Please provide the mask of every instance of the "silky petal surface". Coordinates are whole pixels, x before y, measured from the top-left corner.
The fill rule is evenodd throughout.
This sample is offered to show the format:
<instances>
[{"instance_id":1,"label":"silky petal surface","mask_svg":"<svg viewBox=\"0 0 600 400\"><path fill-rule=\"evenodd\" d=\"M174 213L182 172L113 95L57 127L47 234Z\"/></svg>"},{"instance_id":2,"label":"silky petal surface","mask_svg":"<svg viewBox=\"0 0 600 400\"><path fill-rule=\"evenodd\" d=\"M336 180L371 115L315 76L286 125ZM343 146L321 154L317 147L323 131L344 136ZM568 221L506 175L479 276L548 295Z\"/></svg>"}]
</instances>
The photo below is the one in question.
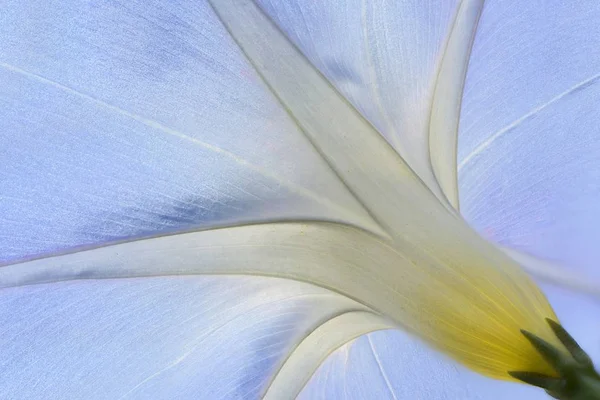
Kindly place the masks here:
<instances>
[{"instance_id":1,"label":"silky petal surface","mask_svg":"<svg viewBox=\"0 0 600 400\"><path fill-rule=\"evenodd\" d=\"M273 224L257 225L148 240L9 266L0 270L2 286L22 285L62 279L124 277L173 274L205 274L210 273L271 275L306 281L334 290L354 299L415 332L449 354L483 373L506 379L508 369L530 369L545 373L549 368L517 330L525 328L553 341L543 317L555 317L543 296L514 263L475 234L444 204L439 201L390 146L289 42L262 11L249 1L212 1L211 5L256 72L305 135L384 230L373 235L360 229L326 224Z\"/></svg>"},{"instance_id":2,"label":"silky petal surface","mask_svg":"<svg viewBox=\"0 0 600 400\"><path fill-rule=\"evenodd\" d=\"M0 51L0 181L1 263L76 247L182 230L260 220L309 218L362 222L369 219L266 88L205 2L176 1L165 5L158 1L110 2L49 1L42 8L18 1L4 2L0 30L3 45Z\"/></svg>"},{"instance_id":3,"label":"silky petal surface","mask_svg":"<svg viewBox=\"0 0 600 400\"><path fill-rule=\"evenodd\" d=\"M470 35L476 24L476 18L470 21L459 19L460 1L411 0L372 2L362 0L318 2L301 0L283 1L260 0L256 1L302 52L344 96L386 138L433 191L439 190L430 160L430 121L437 81L450 36L458 24ZM479 1L466 1L462 14L470 7L478 15ZM462 77L445 80L461 87ZM457 66L467 64L465 60L451 60ZM459 92L452 95L455 100L461 98ZM453 146L449 153L455 154Z\"/></svg>"},{"instance_id":4,"label":"silky petal surface","mask_svg":"<svg viewBox=\"0 0 600 400\"><path fill-rule=\"evenodd\" d=\"M401 331L388 330L365 335L345 345L330 356L305 387L299 399L303 400L350 399L358 400L371 398L397 400L443 399L486 400L527 399L544 400L548 398L547 394L536 388L520 384L491 380L476 374L453 362L436 352L414 337ZM574 335L585 350L596 360L600 357L600 343L597 339L600 318L600 305L587 297L561 288L545 285L544 289L565 327Z\"/></svg>"},{"instance_id":5,"label":"silky petal surface","mask_svg":"<svg viewBox=\"0 0 600 400\"><path fill-rule=\"evenodd\" d=\"M597 239L600 235L600 131L600 114L597 106L600 100L600 5L597 1L559 2L528 1L488 1L481 16L468 70L461 113L458 156L462 214L489 240L570 269L574 273L589 277L600 287L600 269L596 266L600 255Z\"/></svg>"},{"instance_id":6,"label":"silky petal surface","mask_svg":"<svg viewBox=\"0 0 600 400\"><path fill-rule=\"evenodd\" d=\"M382 331L361 337L340 349L325 362L306 387L298 399L304 400L349 399L416 400L434 399L439 400L496 400L519 399L546 400L547 396L544 392L518 384L502 382L487 379L467 371L428 347L418 340L401 331Z\"/></svg>"},{"instance_id":7,"label":"silky petal surface","mask_svg":"<svg viewBox=\"0 0 600 400\"><path fill-rule=\"evenodd\" d=\"M149 108L138 98L121 102L108 90L117 78L102 81L101 90L94 86L86 92L69 70L64 82L52 64L14 52L2 66L4 72L75 97L64 103L90 101L95 107L123 117L127 121L160 131L159 136L168 135L216 154L253 175L259 174L263 187L273 180L273 192L255 192L252 184L241 188L262 207L264 198L274 198L275 207L266 206L229 220L216 218L212 225L281 219L326 219L362 226L365 230L339 226L328 233L326 224L293 224L255 225L239 229L205 232L206 236L182 236L137 242L5 267L1 272L3 286L29 284L43 281L89 277L101 278L175 274L237 273L283 276L332 288L406 325L454 355L490 374L505 374L507 365L538 365L529 348L516 344L496 366L481 359L477 346L489 339L493 344L482 349L504 355L497 345L516 335L516 328L532 326L547 333L548 328L540 326L541 316L553 316L543 298L510 261L480 239L434 197L390 147L375 138L376 133L318 73L267 23L255 24L265 18L247 2L212 2L225 26L219 38L233 32L235 43L228 39L262 93L268 87L273 108L282 111L281 117L294 131L301 150L295 155L309 166L305 180L314 180L313 162L302 155L302 145L333 183L337 178L313 150L319 151L342 181L329 186L328 177L310 186L294 176L298 160L286 159L289 165L258 156L272 153L262 141L259 150L245 159L235 151L237 143L216 144L187 130L189 120L177 113L186 107L175 106L174 117ZM172 230L132 231L125 235L103 238L108 241L211 226L202 222L177 224ZM218 165L209 155L204 155L194 171L208 174L197 178L203 184L216 173L205 167ZM453 324L456 320L477 321L474 341ZM229 112L216 124L229 133L231 121L240 122ZM79 10L66 19L67 36L78 29L68 24L79 16ZM216 21L210 9L201 5L200 22L206 17ZM195 9L181 9L178 20L194 16ZM282 156L296 151L296 142L276 153ZM373 223L360 204L349 196L351 191L378 222ZM193 77L209 75L208 82L216 79L205 71L194 71ZM200 126L204 136L205 121L192 119L192 126ZM87 32L103 31L97 25L88 30L87 19L82 22ZM372 235L364 231L379 226L385 231ZM336 267L324 272L328 256ZM507 336L497 337L498 327L508 329ZM215 187L237 180L226 176ZM406 310L396 308L408 298L410 303ZM134 96L140 96L139 87L127 88ZM513 329L509 329L497 315L504 315ZM183 90L194 84L187 81L175 89ZM125 66L135 65L136 57L129 57ZM166 152L180 162L184 157L176 153ZM104 59L90 56L96 67ZM236 138L251 126L247 125L236 132ZM434 310L433 315L423 315L422 309ZM75 63L77 72L89 71ZM150 91L153 100L163 94ZM282 188L292 193L278 196ZM58 171L61 177L73 168ZM143 5L145 20L151 19ZM220 41L213 50L222 50ZM249 56L249 64L241 55ZM198 101L194 109L203 107ZM72 153L65 160L74 160ZM456 300L447 303L447 296ZM119 31L121 41L123 22Z\"/></svg>"},{"instance_id":8,"label":"silky petal surface","mask_svg":"<svg viewBox=\"0 0 600 400\"><path fill-rule=\"evenodd\" d=\"M226 228L148 239L0 267L0 286L7 287L64 280L176 275L223 274L265 275L302 281L335 291L411 330L438 348L480 372L503 379L508 379L507 370L531 370L549 373L549 367L519 333L519 329L528 329L552 343L558 343L543 317L557 319L543 296L527 277L509 263L502 264L505 268L456 270L410 246L396 248L382 238L353 227L324 223L281 223ZM457 255L469 258L478 256L469 251ZM519 279L511 280L507 274L514 274Z\"/></svg>"},{"instance_id":9,"label":"silky petal surface","mask_svg":"<svg viewBox=\"0 0 600 400\"><path fill-rule=\"evenodd\" d=\"M337 295L309 285L269 278L229 277L193 277L189 276L114 280L85 280L3 289L0 304L0 347L2 354L0 361L0 397L4 399L208 399L212 400L259 399L283 360L300 339L322 322L323 315L347 309L350 302Z\"/></svg>"}]
</instances>

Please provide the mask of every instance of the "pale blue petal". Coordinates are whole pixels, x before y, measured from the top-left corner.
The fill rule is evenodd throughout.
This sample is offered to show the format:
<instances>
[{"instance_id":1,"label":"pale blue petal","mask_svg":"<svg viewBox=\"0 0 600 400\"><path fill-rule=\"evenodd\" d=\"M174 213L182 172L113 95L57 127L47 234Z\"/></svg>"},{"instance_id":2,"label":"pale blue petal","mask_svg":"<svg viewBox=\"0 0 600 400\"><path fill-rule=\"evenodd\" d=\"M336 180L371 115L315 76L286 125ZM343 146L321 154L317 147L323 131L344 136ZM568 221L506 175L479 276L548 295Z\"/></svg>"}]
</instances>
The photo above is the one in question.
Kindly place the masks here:
<instances>
[{"instance_id":1,"label":"pale blue petal","mask_svg":"<svg viewBox=\"0 0 600 400\"><path fill-rule=\"evenodd\" d=\"M365 335L339 349L326 360L308 383L300 396L300 400L354 399L358 400L369 399L412 400L430 399L441 400L497 400L520 399L545 400L549 397L541 390L521 384L492 380L474 373L448 359L405 332L389 330ZM561 321L596 361L600 355L600 342L597 335L600 324L600 305L586 297L546 285L545 290ZM573 308L579 312L573 313Z\"/></svg>"},{"instance_id":2,"label":"pale blue petal","mask_svg":"<svg viewBox=\"0 0 600 400\"><path fill-rule=\"evenodd\" d=\"M401 0L374 2L361 0L327 1L294 0L290 1L258 0L262 8L311 61L356 108L377 128L430 187L436 185L429 161L429 122L436 79L449 36L458 11L459 1Z\"/></svg>"},{"instance_id":3,"label":"pale blue petal","mask_svg":"<svg viewBox=\"0 0 600 400\"><path fill-rule=\"evenodd\" d=\"M598 242L600 235L600 113L597 108L600 100L600 3L592 0L572 2L518 1L486 1L474 44L465 87L459 138L459 171L462 213L483 234L493 241L576 270L600 279L597 261L600 257Z\"/></svg>"},{"instance_id":4,"label":"pale blue petal","mask_svg":"<svg viewBox=\"0 0 600 400\"><path fill-rule=\"evenodd\" d=\"M169 7L143 2L70 5L48 3L43 10L14 1L0 25L0 37L9 39L0 52L0 122L0 157L7 168L0 172L4 232L0 238L0 262L75 246L213 225L262 219L308 218L347 219L362 211L268 93L204 3L169 3ZM315 304L294 299L290 308L282 307L285 296L299 296L306 291L271 284L228 283L163 279L155 280L85 281L7 289L0 305L1 320L9 320L0 348L10 350L2 362L0 394L19 393L19 398L169 398L257 398L279 361L306 328L297 321L310 320ZM533 393L522 386L494 383L460 369L401 333L358 339L337 363L347 368L347 375L332 367L330 376L348 378L345 386L320 384L314 393L310 383L304 396L317 399L322 388L335 398L339 393L370 396L360 384L370 385L376 395L413 399L425 392L425 398L475 398L495 385L494 394ZM374 123L385 124L386 118L418 130L420 126L401 119L413 109L400 107L397 115L373 109L350 89L341 88ZM417 99L430 92L431 69L425 69L426 80L414 82ZM452 13L439 7L428 12L443 16L433 26L447 27ZM433 66L441 41L423 51ZM382 98L390 98L396 84L383 80ZM396 365L416 359L421 367L392 370ZM434 386L424 380L434 368L441 376ZM219 331L210 331L216 319L223 319ZM576 304L588 317L599 313ZM423 104L409 104L420 115ZM487 202L480 190L474 200ZM337 73L321 66L329 77ZM340 31L340 40L349 32ZM408 345L418 350L406 352Z\"/></svg>"},{"instance_id":5,"label":"pale blue petal","mask_svg":"<svg viewBox=\"0 0 600 400\"><path fill-rule=\"evenodd\" d=\"M205 399L209 400L258 399L287 353L317 323L322 313L314 311L329 304L327 300L336 295L309 285L269 278L209 277L187 277L76 281L3 289L0 304L0 347L2 354L0 361L0 399Z\"/></svg>"},{"instance_id":6,"label":"pale blue petal","mask_svg":"<svg viewBox=\"0 0 600 400\"><path fill-rule=\"evenodd\" d=\"M7 1L0 22L0 163L0 223L0 263L80 246L208 226L258 220L306 218L350 220L362 210L262 83L206 3L184 0L166 3L158 1L107 2L49 1L41 7L17 0Z\"/></svg>"},{"instance_id":7,"label":"pale blue petal","mask_svg":"<svg viewBox=\"0 0 600 400\"><path fill-rule=\"evenodd\" d=\"M520 385L490 380L468 371L448 360L416 339L401 331L381 331L364 336L350 343L334 353L320 368L305 388L299 399L304 400L324 400L328 399L345 400L361 400L365 399L398 400L428 399L443 400L495 400L518 399L546 400L547 396L544 392Z\"/></svg>"}]
</instances>

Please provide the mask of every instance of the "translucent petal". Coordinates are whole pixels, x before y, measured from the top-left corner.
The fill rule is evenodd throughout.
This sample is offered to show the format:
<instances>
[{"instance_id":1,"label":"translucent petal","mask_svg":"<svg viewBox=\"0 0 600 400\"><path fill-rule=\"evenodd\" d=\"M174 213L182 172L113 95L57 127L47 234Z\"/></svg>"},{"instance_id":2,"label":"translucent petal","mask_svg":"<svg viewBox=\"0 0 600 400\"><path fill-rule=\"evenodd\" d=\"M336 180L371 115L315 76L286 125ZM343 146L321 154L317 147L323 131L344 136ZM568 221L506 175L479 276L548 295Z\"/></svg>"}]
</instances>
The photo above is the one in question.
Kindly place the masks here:
<instances>
[{"instance_id":1,"label":"translucent petal","mask_svg":"<svg viewBox=\"0 0 600 400\"><path fill-rule=\"evenodd\" d=\"M411 329L478 371L504 379L510 366L527 364L526 369L550 371L518 332L526 325L535 326L548 340L556 342L542 316L555 318L544 298L518 267L467 229L459 219L424 187L418 179L377 134L340 96L286 39L263 12L251 1L210 2L225 25L266 83L294 118L302 130L387 234L383 239L403 257L412 280L402 278L394 283L401 298L393 309L383 311L389 298L374 300L382 305L377 306L369 300L361 301ZM382 279L391 281L390 271L373 270L364 266ZM408 300L414 305L398 311L398 305ZM367 299L349 291L341 291L354 298ZM431 311L431 315L423 315L423 309ZM381 258L384 250L377 250Z\"/></svg>"},{"instance_id":2,"label":"translucent petal","mask_svg":"<svg viewBox=\"0 0 600 400\"><path fill-rule=\"evenodd\" d=\"M472 232L445 204L441 203L379 134L308 62L255 5L247 1L211 2L226 30L211 38L226 38L229 32L237 45L235 55L248 57L243 67L249 69L256 85L270 90L269 100L275 109L285 108L282 118L295 130L297 140L310 150L309 142L320 153L343 183L334 183L340 194L324 198L315 187L296 184L292 192L310 200L304 208L282 215L275 206L273 214L256 214L229 222L293 218L343 221L349 225L310 222L256 224L148 239L6 266L0 269L0 286L6 287L69 279L195 274L227 274L268 275L309 282L357 300L361 305L406 327L477 371L506 380L508 369L526 369L547 372L549 368L517 331L522 327L552 341L550 332L542 317L555 317L544 298L515 264ZM131 123L136 122L182 140L191 136L191 142L227 158L236 165L277 175L275 188L279 189L294 177L281 179L279 174L286 176L286 163L280 173L279 166L255 155L257 166L226 147L217 149L183 130L182 116L171 120L158 112L151 120L143 102L128 100L124 103L83 90L74 76L69 83L58 82L48 56L35 62L15 52L4 70L25 80L75 96L72 102L90 101L97 107L123 116ZM67 36L82 23L87 30L88 19L78 22L79 12L75 12L65 23L77 22L63 34ZM287 146L280 155L295 166L299 161L287 156L295 148ZM209 9L198 6L202 11L196 22L215 17ZM180 24L197 9L182 10L177 20ZM221 122L230 133L227 123L240 122L229 113ZM216 166L214 158L203 155L204 165ZM312 212L312 204L325 205L320 214ZM197 133L204 133L204 120L199 120ZM300 154L303 165L312 165L311 160ZM327 171L326 165L315 154L315 161ZM232 182L232 177L221 177L221 184ZM314 172L311 168L305 179L312 180ZM349 191L359 200L350 200ZM192 32L202 37L202 29ZM178 87L183 91L190 82ZM112 79L102 83L110 86ZM264 209L272 211L267 202ZM111 11L113 6L101 6ZM103 30L94 26L93 32ZM212 48L218 53L220 45Z\"/></svg>"},{"instance_id":3,"label":"translucent petal","mask_svg":"<svg viewBox=\"0 0 600 400\"><path fill-rule=\"evenodd\" d=\"M3 289L0 305L2 359L0 363L0 397L24 399L199 399L257 399L265 389L279 365L298 340L320 323L322 316L351 310L351 302L335 294L304 284L268 278L212 277L164 277L160 278L109 280L85 280Z\"/></svg>"},{"instance_id":4,"label":"translucent petal","mask_svg":"<svg viewBox=\"0 0 600 400\"><path fill-rule=\"evenodd\" d=\"M519 329L532 331L552 342L556 341L542 318L555 316L538 291L519 270L513 270L507 279L511 263L499 264L507 269L503 271L492 264L481 264L480 269L472 267L462 270L455 266L443 264L421 249L410 247L397 248L378 237L357 229L336 224L310 223L256 225L220 229L149 239L6 266L0 269L0 285L11 286L68 279L112 278L138 276L208 274L239 274L268 275L309 282L346 296L412 330L452 356L483 373L506 379L506 370L517 369L547 371L548 367L520 334ZM479 253L458 248L458 256L476 259ZM494 252L490 251L490 257L481 261L493 260Z\"/></svg>"},{"instance_id":5,"label":"translucent petal","mask_svg":"<svg viewBox=\"0 0 600 400\"><path fill-rule=\"evenodd\" d=\"M1 206L0 263L80 246L208 226L263 220L309 218L362 222L370 220L265 87L205 2L179 1L166 6L160 1L135 1L125 4L70 1L49 1L43 8L12 0L5 3L0 32L3 45L0 54L0 170Z\"/></svg>"},{"instance_id":6,"label":"translucent petal","mask_svg":"<svg viewBox=\"0 0 600 400\"><path fill-rule=\"evenodd\" d=\"M452 203L456 205L455 150L455 139L462 84L472 38L483 1L446 1L442 2L406 0L374 3L356 0L320 2L292 1L280 2L261 0L257 2L307 57L327 78L387 139L433 191L439 190L434 172Z\"/></svg>"},{"instance_id":7,"label":"translucent petal","mask_svg":"<svg viewBox=\"0 0 600 400\"><path fill-rule=\"evenodd\" d=\"M587 280L600 288L600 271L597 267L600 250L596 244L600 233L600 165L597 161L600 154L598 131L600 116L597 105L600 100L600 25L600 3L591 0L567 3L554 2L551 8L543 1L487 2L480 21L467 76L460 123L459 170L461 197L461 209L465 217L487 238L510 248L569 269L579 282Z\"/></svg>"},{"instance_id":8,"label":"translucent petal","mask_svg":"<svg viewBox=\"0 0 600 400\"><path fill-rule=\"evenodd\" d=\"M471 372L451 362L406 333L388 330L366 335L345 345L329 357L305 387L299 399L303 400L348 399L366 399L371 398L397 400L428 399L500 400L511 399L536 399L543 400L549 398L544 392L532 387L487 379ZM565 327L576 336L586 351L597 359L600 354L600 343L597 338L600 309L598 303L576 293L546 286L545 290L556 309ZM573 308L580 311L573 314Z\"/></svg>"},{"instance_id":9,"label":"translucent petal","mask_svg":"<svg viewBox=\"0 0 600 400\"><path fill-rule=\"evenodd\" d=\"M469 0L461 2L447 45L437 78L429 122L429 138L431 165L443 192L454 208L458 209L457 154L457 143L458 129L463 87L472 43L474 39L479 18L484 4L484 0Z\"/></svg>"},{"instance_id":10,"label":"translucent petal","mask_svg":"<svg viewBox=\"0 0 600 400\"><path fill-rule=\"evenodd\" d=\"M368 218L359 221L363 229L323 223L301 223L253 225L150 239L7 266L0 270L0 286L12 286L68 279L190 274L230 274L269 275L310 282L340 293L410 329L470 367L492 376L507 379L506 371L512 369L547 371L548 367L519 333L521 327L555 342L543 318L555 316L544 298L515 264L472 232L446 205L440 202L388 144L307 61L253 3L245 1L212 3L225 26L263 82L285 109L298 128L321 154L339 177L379 225L367 226Z\"/></svg>"}]
</instances>

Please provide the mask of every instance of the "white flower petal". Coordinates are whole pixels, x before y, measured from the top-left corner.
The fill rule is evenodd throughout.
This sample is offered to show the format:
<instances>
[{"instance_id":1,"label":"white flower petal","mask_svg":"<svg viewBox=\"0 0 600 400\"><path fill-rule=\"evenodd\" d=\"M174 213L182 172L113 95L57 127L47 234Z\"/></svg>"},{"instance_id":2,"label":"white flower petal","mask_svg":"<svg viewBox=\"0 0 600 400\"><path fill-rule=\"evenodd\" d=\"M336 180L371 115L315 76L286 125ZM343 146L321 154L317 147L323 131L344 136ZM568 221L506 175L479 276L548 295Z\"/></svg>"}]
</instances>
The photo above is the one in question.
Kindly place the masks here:
<instances>
[{"instance_id":1,"label":"white flower petal","mask_svg":"<svg viewBox=\"0 0 600 400\"><path fill-rule=\"evenodd\" d=\"M459 119L461 107L463 87L472 44L484 2L483 0L462 1L455 19L440 68L438 73L429 122L429 139L431 166L445 196L456 209L459 204L457 174L457 142Z\"/></svg>"},{"instance_id":2,"label":"white flower petal","mask_svg":"<svg viewBox=\"0 0 600 400\"><path fill-rule=\"evenodd\" d=\"M405 226L428 228L422 219L438 218L444 220L455 220L394 150L350 104L341 96L288 40L259 8L248 0L212 2L221 19L266 83L295 120L298 125L336 172L340 178L376 220L394 239L399 236L404 240L418 240L419 234L407 233Z\"/></svg>"},{"instance_id":3,"label":"white flower petal","mask_svg":"<svg viewBox=\"0 0 600 400\"><path fill-rule=\"evenodd\" d=\"M436 170L436 176L444 180L442 187L455 193L456 179L449 179L437 159L442 158L443 167L455 168L455 139L462 84L472 36L483 1L455 1L407 0L372 2L359 0L318 2L308 1L280 1L258 0L258 4L324 75L386 138L432 190L440 192L432 168ZM443 84L436 90L438 75ZM430 146L434 147L431 152L433 167L430 161Z\"/></svg>"},{"instance_id":4,"label":"white flower petal","mask_svg":"<svg viewBox=\"0 0 600 400\"><path fill-rule=\"evenodd\" d=\"M72 279L201 274L268 275L309 282L358 301L360 310L371 309L409 328L475 369L505 379L507 367L538 367L542 364L517 328L525 328L547 337L550 331L541 317L553 315L543 297L511 261L476 235L443 203L445 197L425 178L419 179L377 131L341 96L251 1L238 0L230 2L211 2L227 30L223 30L208 7L185 9L178 5L173 29L192 26L190 37L217 41L210 49L227 53L218 74L213 74L211 62L183 66L194 72L180 82L170 74L158 86L183 91L212 85L234 65L234 76L250 74L250 89L263 94L267 118L276 115L276 131L289 133L276 158L260 157L274 153L263 139L279 137L259 134L242 147L235 139L255 125L238 126L236 107L226 108L214 122L187 113L186 105L212 115L211 106L221 107L219 90L210 90L208 109L192 92L190 104L176 104L167 112L157 109L160 102L150 80L140 87L129 84L146 76L128 76L128 67L144 69L136 64L142 56L136 34L146 38L146 29L139 29L123 49L101 41L103 50L112 49L108 64L127 77L121 81L95 52L79 51L80 41L94 31L104 32L106 22L120 21L119 26L145 28L143 20L164 30L154 12L165 19L168 13L158 5L129 14L117 6L100 6L101 24L90 26L75 5L67 7L65 26L50 24L50 43L32 43L32 48L40 47L42 56L23 57L18 51L9 52L1 72L21 81L9 88L7 97L20 99L22 85L27 116L33 118L32 93L44 93L49 100L59 99L68 116L73 120L83 102L84 127L100 124L96 112L122 118L128 129L142 128L141 138L156 136L175 140L174 151L156 159L155 171L167 161L189 163L189 156L200 171L185 177L199 186L215 174L215 168L235 175L218 177L215 188L234 183L241 196L232 198L244 204L254 196L256 208L242 209L239 214L226 212L207 223L203 219L174 224L173 230L193 230L214 225L253 223L243 226L146 239L1 267L0 286L5 287ZM440 74L454 82L448 87L436 86L451 99L433 103L438 122L456 117L457 104L468 46L454 45L451 37L448 46L459 61L443 58ZM303 366L301 354L289 358L270 388L286 387L293 377L288 370L300 365L302 382L334 344L328 341ZM56 38L66 37L82 58L74 58L67 73L48 56ZM337 321L331 313L318 311L321 326L297 345L301 351ZM96 245L107 241L162 234L169 229L133 230L122 236L106 235L84 244ZM479 11L477 2L471 2L463 15L469 22L456 31L459 38L469 37ZM66 141L67 153L57 176L64 177L81 149L72 150L72 142ZM380 320L364 316L354 334L383 327ZM30 186L49 182L52 187L61 188L64 181L41 174ZM346 225L320 222L254 224L283 219L336 221ZM29 141L23 141L24 153L35 154L33 165L45 166ZM202 38L205 16L220 35ZM114 191L101 186L100 192L85 193L89 197L110 195L110 204L115 203ZM10 111L9 128L22 123L16 108ZM444 168L454 151L449 149L433 168ZM102 168L116 168L104 182L120 177L123 171L106 163ZM453 128L442 131L440 143L452 141ZM262 116L256 126L259 133L270 126ZM161 193L169 193L174 187L166 175L161 177L167 182ZM51 200L65 201L65 194L60 191L51 193ZM91 72L100 72L89 84L80 78ZM94 211L93 207L62 214L58 221L82 211ZM80 177L71 182L69 194L85 180ZM181 212L158 213L160 222ZM229 134L222 142L215 127L222 128ZM185 145L197 146L206 152L199 156ZM18 174L8 181L16 194ZM21 31L14 20L9 26L9 33ZM117 96L124 88L132 93L123 100ZM141 193L156 193L155 187L141 187ZM237 102L237 88L225 87ZM43 15L35 28L48 27ZM114 126L105 137L116 138ZM39 109L50 115L45 101ZM21 158L9 153L13 165ZM25 224L18 221L13 223L22 231ZM254 100L241 101L250 109ZM287 158L299 143L300 151ZM29 196L43 204L47 199ZM151 143L154 148L166 142L158 141ZM105 37L123 40L114 33ZM159 49L172 50L161 42ZM180 98L166 95L168 102ZM137 22L128 25L131 14ZM297 177L299 163L305 166ZM58 118L51 126L62 126ZM206 80L196 84L197 75ZM337 342L351 339L342 335ZM56 250L56 245L40 252ZM65 230L72 236L72 225Z\"/></svg>"},{"instance_id":5,"label":"white flower petal","mask_svg":"<svg viewBox=\"0 0 600 400\"><path fill-rule=\"evenodd\" d=\"M6 287L70 279L90 279L168 275L223 274L266 275L308 282L344 295L406 327L473 368L492 375L506 378L506 368L546 368L530 345L519 333L519 329L526 329L557 343L543 317L555 318L544 298L522 272L482 243L468 249L469 242L462 242L467 236L433 243L423 248L408 243L398 248L384 239L354 227L324 223L280 223L226 228L142 240L0 267L0 287ZM450 226L458 231L462 225Z\"/></svg>"},{"instance_id":6,"label":"white flower petal","mask_svg":"<svg viewBox=\"0 0 600 400\"><path fill-rule=\"evenodd\" d=\"M534 324L547 339L556 341L543 318L555 318L543 297L522 271L465 226L450 209L449 205L432 195L405 163L360 116L286 38L261 9L249 0L211 1L224 24L266 83L296 121L302 130L386 233L383 237L407 262L405 270L415 274L415 281L427 286L427 290L416 290L406 281L397 283L400 295L420 306L396 317L397 309L386 311L367 300L360 301L409 327L480 371L505 378L508 365L521 365L526 369L535 367L522 365L539 358L518 331L526 324ZM470 348L462 327L474 323L483 335L497 335L499 327L510 336L506 343L523 343L518 351L524 353L509 362L500 353L515 354L503 344L496 347L499 353L488 357L482 355L493 346L486 346L486 350ZM427 316L419 316L415 309L435 309L435 315L449 322L431 324ZM445 307L436 294L436 290L452 299ZM372 271L387 280L389 272ZM367 299L350 292L342 292L354 298ZM500 323L497 319L501 314L508 317ZM486 318L494 322L484 328ZM476 308L476 315L465 315ZM462 300L466 300L464 306L457 305ZM457 314L465 318L457 322ZM489 341L479 340L480 345Z\"/></svg>"}]
</instances>

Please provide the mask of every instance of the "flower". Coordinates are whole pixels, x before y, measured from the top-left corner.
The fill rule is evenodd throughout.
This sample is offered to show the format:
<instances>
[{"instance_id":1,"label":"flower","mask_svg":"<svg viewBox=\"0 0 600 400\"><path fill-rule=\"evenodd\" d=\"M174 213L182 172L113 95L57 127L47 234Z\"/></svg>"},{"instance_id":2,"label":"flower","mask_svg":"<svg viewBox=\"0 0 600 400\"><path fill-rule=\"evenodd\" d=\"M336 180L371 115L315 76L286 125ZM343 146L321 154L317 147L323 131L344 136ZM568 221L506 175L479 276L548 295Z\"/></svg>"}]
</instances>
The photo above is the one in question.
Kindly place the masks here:
<instances>
[{"instance_id":1,"label":"flower","mask_svg":"<svg viewBox=\"0 0 600 400\"><path fill-rule=\"evenodd\" d=\"M517 112L528 111L485 140L472 136L484 117L501 126L506 120L468 102L497 105L487 86L480 97L469 97L489 71L470 56L473 40L493 40L498 21L518 25L518 17L502 17L508 6L474 1L427 3L346 4L344 8L309 3L229 1L127 4L66 2L36 10L16 2L0 32L9 44L0 61L4 94L6 172L1 183L8 234L2 242L5 265L0 270L4 301L2 312L11 329L0 347L9 357L1 375L9 377L0 389L10 397L101 398L294 398L332 351L366 333L393 328L404 328L471 369L494 378L510 379L509 370L555 373L519 330L525 329L562 348L545 319L557 318L542 292L514 260L476 233L459 215L458 208L474 226L498 220L484 218L481 203L507 201L485 179L501 156L524 157L520 150L483 156L505 133L532 121L547 108L596 82L593 74L538 104L522 94ZM456 155L458 126L467 122L476 128L464 128L467 154ZM563 13L586 28L594 18L574 8ZM466 201L459 196L457 170L464 174ZM369 337L365 337L388 384L387 376ZM541 262L515 252L531 268ZM535 270L548 279L547 265ZM522 6L529 16L539 9ZM521 31L511 25L509 38ZM486 28L490 36L476 36Z\"/></svg>"}]
</instances>

